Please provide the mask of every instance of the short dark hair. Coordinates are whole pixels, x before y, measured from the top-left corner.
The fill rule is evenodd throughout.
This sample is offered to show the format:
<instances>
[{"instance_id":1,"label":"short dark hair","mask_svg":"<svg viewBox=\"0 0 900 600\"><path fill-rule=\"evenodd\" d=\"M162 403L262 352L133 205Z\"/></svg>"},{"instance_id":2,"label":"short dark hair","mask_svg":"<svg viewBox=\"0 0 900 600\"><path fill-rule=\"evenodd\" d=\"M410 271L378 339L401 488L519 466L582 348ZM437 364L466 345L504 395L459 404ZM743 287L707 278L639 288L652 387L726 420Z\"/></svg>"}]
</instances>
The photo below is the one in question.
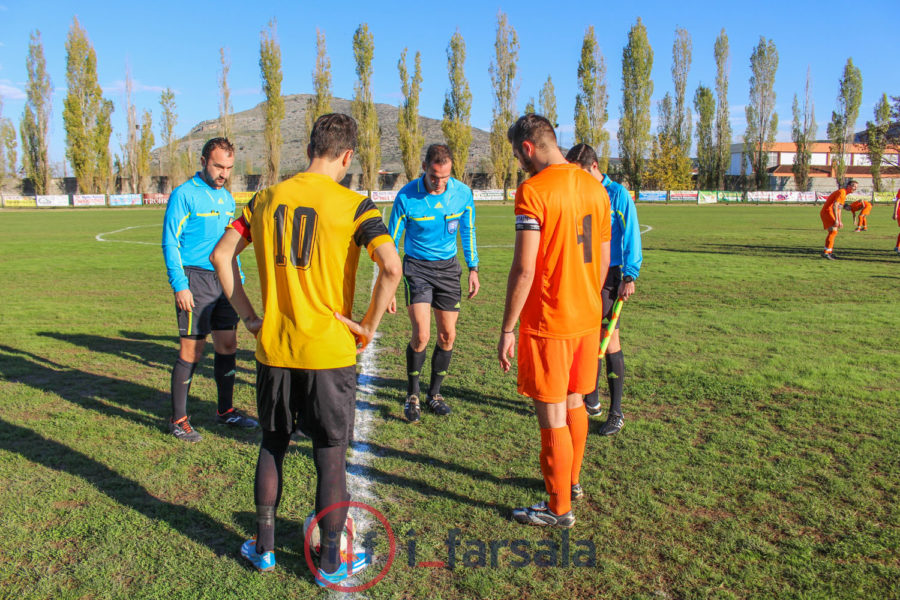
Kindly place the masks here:
<instances>
[{"instance_id":1,"label":"short dark hair","mask_svg":"<svg viewBox=\"0 0 900 600\"><path fill-rule=\"evenodd\" d=\"M452 154L448 145L444 144L431 144L426 150L424 161L426 166L434 164L442 165L449 161L452 162Z\"/></svg>"},{"instance_id":2,"label":"short dark hair","mask_svg":"<svg viewBox=\"0 0 900 600\"><path fill-rule=\"evenodd\" d=\"M593 163L599 163L599 161L595 151L590 145L584 143L580 143L570 148L565 157L568 162L577 164L585 169L589 169Z\"/></svg>"},{"instance_id":3,"label":"short dark hair","mask_svg":"<svg viewBox=\"0 0 900 600\"><path fill-rule=\"evenodd\" d=\"M310 135L309 150L311 158L319 158L336 159L344 152L348 150L355 150L357 143L358 128L355 120L346 114L338 113L330 113L317 118Z\"/></svg>"},{"instance_id":4,"label":"short dark hair","mask_svg":"<svg viewBox=\"0 0 900 600\"><path fill-rule=\"evenodd\" d=\"M536 147L545 148L551 140L555 146L557 142L556 135L552 125L549 120L542 116L534 113L528 113L517 120L508 130L508 140L512 143L514 150L521 151L523 142L526 140L532 142Z\"/></svg>"},{"instance_id":5,"label":"short dark hair","mask_svg":"<svg viewBox=\"0 0 900 600\"><path fill-rule=\"evenodd\" d=\"M221 149L226 151L230 155L234 155L234 146L227 138L221 137L216 137L207 141L202 148L201 155L204 160L208 160L212 152L216 149Z\"/></svg>"},{"instance_id":6,"label":"short dark hair","mask_svg":"<svg viewBox=\"0 0 900 600\"><path fill-rule=\"evenodd\" d=\"M858 182L857 181L853 179L849 179L846 183L844 187L848 187L853 184L857 184L858 186Z\"/></svg>"}]
</instances>

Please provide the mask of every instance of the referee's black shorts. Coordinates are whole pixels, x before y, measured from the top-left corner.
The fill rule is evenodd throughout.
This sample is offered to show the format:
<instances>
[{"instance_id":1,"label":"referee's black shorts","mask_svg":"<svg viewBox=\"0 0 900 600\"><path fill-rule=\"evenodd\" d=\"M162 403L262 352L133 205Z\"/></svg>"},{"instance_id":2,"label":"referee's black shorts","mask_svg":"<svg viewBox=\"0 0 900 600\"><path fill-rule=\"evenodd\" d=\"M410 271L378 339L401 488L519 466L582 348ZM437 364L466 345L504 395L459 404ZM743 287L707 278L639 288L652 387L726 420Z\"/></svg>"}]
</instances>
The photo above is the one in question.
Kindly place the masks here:
<instances>
[{"instance_id":1,"label":"referee's black shorts","mask_svg":"<svg viewBox=\"0 0 900 600\"><path fill-rule=\"evenodd\" d=\"M238 315L223 293L221 285L215 272L195 267L185 267L184 271L194 300L194 308L190 311L184 311L176 305L176 315L180 336L195 339L203 339L213 331L228 330L235 329L239 321Z\"/></svg>"},{"instance_id":2,"label":"referee's black shorts","mask_svg":"<svg viewBox=\"0 0 900 600\"><path fill-rule=\"evenodd\" d=\"M405 256L403 262L404 285L405 297L407 306L418 303L426 303L432 305L437 310L458 312L460 310L461 292L460 278L462 273L461 265L456 257L449 259L432 261L420 260Z\"/></svg>"},{"instance_id":3,"label":"referee's black shorts","mask_svg":"<svg viewBox=\"0 0 900 600\"><path fill-rule=\"evenodd\" d=\"M612 313L613 305L618 298L619 287L622 281L622 275L621 266L611 266L608 270L608 274L601 292L602 301L604 312L604 320L611 319ZM619 329L621 317L617 322L615 329Z\"/></svg>"},{"instance_id":4,"label":"referee's black shorts","mask_svg":"<svg viewBox=\"0 0 900 600\"><path fill-rule=\"evenodd\" d=\"M355 414L356 392L356 365L331 369L306 369L273 367L257 361L257 412L262 430L289 434L298 429L315 442L323 446L346 446L352 441Z\"/></svg>"}]
</instances>

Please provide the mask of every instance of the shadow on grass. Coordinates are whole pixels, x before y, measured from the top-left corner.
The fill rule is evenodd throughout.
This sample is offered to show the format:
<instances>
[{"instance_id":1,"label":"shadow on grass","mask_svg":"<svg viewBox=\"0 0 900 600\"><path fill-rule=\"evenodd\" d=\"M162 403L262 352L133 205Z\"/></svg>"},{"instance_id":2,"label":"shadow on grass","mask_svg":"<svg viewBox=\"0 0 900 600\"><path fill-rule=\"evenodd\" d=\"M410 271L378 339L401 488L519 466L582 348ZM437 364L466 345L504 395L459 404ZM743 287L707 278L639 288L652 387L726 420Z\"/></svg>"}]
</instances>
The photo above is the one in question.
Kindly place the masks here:
<instances>
[{"instance_id":1,"label":"shadow on grass","mask_svg":"<svg viewBox=\"0 0 900 600\"><path fill-rule=\"evenodd\" d=\"M236 562L237 551L244 539L221 522L202 512L188 506L170 503L155 497L137 482L121 475L99 462L66 445L44 437L30 429L9 423L0 418L0 449L15 453L50 470L66 473L81 479L123 507L130 508L150 519L166 524L186 537L206 546L216 555L230 558Z\"/></svg>"},{"instance_id":2,"label":"shadow on grass","mask_svg":"<svg viewBox=\"0 0 900 600\"><path fill-rule=\"evenodd\" d=\"M34 389L55 394L65 400L89 410L130 421L156 431L167 431L166 427L170 406L168 394L155 388L123 379L89 373L57 363L41 356L0 344L0 376L8 381L21 383ZM200 417L192 420L192 424L213 425L216 402L198 400L191 397L190 402L195 405L198 401L205 407ZM228 427L217 427L218 434L255 444L255 432L248 433Z\"/></svg>"},{"instance_id":3,"label":"shadow on grass","mask_svg":"<svg viewBox=\"0 0 900 600\"><path fill-rule=\"evenodd\" d=\"M137 332L120 331L122 338L105 337L87 334L69 334L57 332L37 332L38 336L47 337L85 348L93 352L102 353L128 360L144 366L170 371L176 359L178 349L176 336L150 336ZM235 382L250 385L255 385L255 358L253 350L237 349L238 371L253 375L250 381L243 379ZM206 376L212 376L212 359L205 355L199 366L199 370ZM212 343L208 338L205 350L207 356L212 352ZM242 368L241 365L252 364L253 368Z\"/></svg>"},{"instance_id":4,"label":"shadow on grass","mask_svg":"<svg viewBox=\"0 0 900 600\"><path fill-rule=\"evenodd\" d=\"M689 249L669 248L655 248L654 251L687 254L712 254L727 255L804 257L814 259L821 259L821 247L748 244L718 244L702 244ZM896 264L898 259L886 250L851 248L842 248L838 242L834 254L843 260Z\"/></svg>"}]
</instances>

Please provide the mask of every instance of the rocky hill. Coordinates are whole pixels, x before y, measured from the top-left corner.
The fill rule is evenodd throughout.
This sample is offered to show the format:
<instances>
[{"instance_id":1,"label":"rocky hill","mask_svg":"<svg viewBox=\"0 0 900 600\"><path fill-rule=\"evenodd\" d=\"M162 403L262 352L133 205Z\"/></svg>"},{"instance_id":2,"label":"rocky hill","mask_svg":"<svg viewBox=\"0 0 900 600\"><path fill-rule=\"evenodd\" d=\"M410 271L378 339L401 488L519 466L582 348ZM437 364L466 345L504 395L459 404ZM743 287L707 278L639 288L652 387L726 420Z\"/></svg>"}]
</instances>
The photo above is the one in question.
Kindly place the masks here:
<instances>
[{"instance_id":1,"label":"rocky hill","mask_svg":"<svg viewBox=\"0 0 900 600\"><path fill-rule=\"evenodd\" d=\"M283 176L292 174L306 167L306 146L309 138L305 123L307 100L312 97L309 93L285 96L285 115L282 125L282 135L281 172ZM263 171L263 134L264 126L263 103L254 108L234 114L234 134L232 140L237 148L235 175L258 174ZM403 173L397 134L398 107L386 104L376 104L378 119L382 131L381 142L382 159L380 167L382 171ZM204 142L220 133L219 118L198 123L186 136L178 140L178 151L187 150L192 156L198 156ZM489 171L489 133L473 127L473 140L470 150L466 171ZM445 142L439 120L420 116L420 123L425 133L425 145ZM351 114L351 101L334 97L332 104L332 111ZM153 172L157 171L163 148L155 148L152 153ZM358 161L354 161L351 173L357 175L360 171Z\"/></svg>"}]
</instances>

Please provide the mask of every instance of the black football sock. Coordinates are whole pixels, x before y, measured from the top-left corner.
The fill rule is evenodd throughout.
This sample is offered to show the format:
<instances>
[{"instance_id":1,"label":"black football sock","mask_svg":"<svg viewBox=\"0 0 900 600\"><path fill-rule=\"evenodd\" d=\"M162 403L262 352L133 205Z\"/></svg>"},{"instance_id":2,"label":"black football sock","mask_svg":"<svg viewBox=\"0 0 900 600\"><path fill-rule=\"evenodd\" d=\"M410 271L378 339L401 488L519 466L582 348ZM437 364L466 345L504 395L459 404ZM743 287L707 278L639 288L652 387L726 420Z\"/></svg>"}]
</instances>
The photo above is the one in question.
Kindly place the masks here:
<instances>
[{"instance_id":1,"label":"black football sock","mask_svg":"<svg viewBox=\"0 0 900 600\"><path fill-rule=\"evenodd\" d=\"M413 350L412 346L408 345L406 351L406 359L408 379L408 384L407 395L416 394L420 394L419 379L426 356L426 351L417 352Z\"/></svg>"},{"instance_id":2,"label":"black football sock","mask_svg":"<svg viewBox=\"0 0 900 600\"><path fill-rule=\"evenodd\" d=\"M346 488L346 445L336 446L322 446L313 442L313 457L317 473L316 512L318 514L334 504L349 501L350 497ZM319 521L322 543L320 555L320 568L327 573L334 573L340 566L340 542L349 509L347 506L327 512Z\"/></svg>"},{"instance_id":3,"label":"black football sock","mask_svg":"<svg viewBox=\"0 0 900 600\"><path fill-rule=\"evenodd\" d=\"M453 350L445 350L436 345L432 355L431 366L431 377L428 395L433 396L440 392L440 387L444 378L448 373Z\"/></svg>"},{"instance_id":4,"label":"black football sock","mask_svg":"<svg viewBox=\"0 0 900 600\"><path fill-rule=\"evenodd\" d=\"M198 363L191 363L184 360L179 356L172 371L171 382L171 396L173 421L177 421L186 416L186 404L192 378L194 372Z\"/></svg>"},{"instance_id":5,"label":"black football sock","mask_svg":"<svg viewBox=\"0 0 900 600\"><path fill-rule=\"evenodd\" d=\"M599 402L599 378L602 371L602 364L600 360L598 360L598 384L594 387L593 391L585 395L583 401L585 405L596 406Z\"/></svg>"},{"instance_id":6,"label":"black football sock","mask_svg":"<svg viewBox=\"0 0 900 600\"><path fill-rule=\"evenodd\" d=\"M282 466L285 453L290 441L290 436L284 433L263 431L263 437L259 452L254 485L254 499L257 511L257 540L256 544L257 552L261 554L274 548L274 518L280 500L283 479L282 472Z\"/></svg>"},{"instance_id":7,"label":"black football sock","mask_svg":"<svg viewBox=\"0 0 900 600\"><path fill-rule=\"evenodd\" d=\"M236 365L236 354L221 354L216 352L214 355L214 377L216 382L218 394L218 413L223 414L232 408L233 404L233 392L235 379Z\"/></svg>"},{"instance_id":8,"label":"black football sock","mask_svg":"<svg viewBox=\"0 0 900 600\"><path fill-rule=\"evenodd\" d=\"M625 373L623 352L620 349L618 352L606 355L607 377L610 393L610 414L615 414L622 415L621 402L622 398Z\"/></svg>"}]
</instances>

